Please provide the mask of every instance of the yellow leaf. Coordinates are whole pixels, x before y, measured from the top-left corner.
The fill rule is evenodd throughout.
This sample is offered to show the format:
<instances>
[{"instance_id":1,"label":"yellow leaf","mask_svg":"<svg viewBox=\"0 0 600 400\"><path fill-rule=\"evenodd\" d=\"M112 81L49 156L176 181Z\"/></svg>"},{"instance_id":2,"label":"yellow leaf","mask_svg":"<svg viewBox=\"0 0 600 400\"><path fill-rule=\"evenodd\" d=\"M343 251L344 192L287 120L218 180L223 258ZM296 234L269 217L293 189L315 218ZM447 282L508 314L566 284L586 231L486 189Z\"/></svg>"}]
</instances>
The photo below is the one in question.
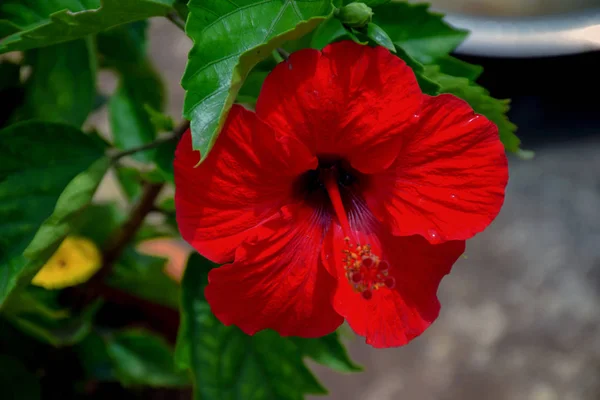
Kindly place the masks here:
<instances>
[{"instance_id":1,"label":"yellow leaf","mask_svg":"<svg viewBox=\"0 0 600 400\"><path fill-rule=\"evenodd\" d=\"M94 242L82 237L68 236L61 244L54 254L36 275L32 281L33 285L40 286L50 290L55 289L59 289L80 284L86 281L98 271L102 264L102 257L100 251Z\"/></svg>"}]
</instances>

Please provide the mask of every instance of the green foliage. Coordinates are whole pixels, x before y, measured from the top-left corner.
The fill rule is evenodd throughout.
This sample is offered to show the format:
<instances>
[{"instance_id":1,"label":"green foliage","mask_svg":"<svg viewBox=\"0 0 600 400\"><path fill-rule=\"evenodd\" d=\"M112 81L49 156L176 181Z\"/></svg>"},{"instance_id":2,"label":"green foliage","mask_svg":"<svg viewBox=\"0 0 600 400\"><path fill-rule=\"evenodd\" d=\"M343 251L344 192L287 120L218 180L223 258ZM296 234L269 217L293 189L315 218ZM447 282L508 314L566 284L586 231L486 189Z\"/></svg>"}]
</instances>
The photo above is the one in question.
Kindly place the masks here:
<instances>
[{"instance_id":1,"label":"green foliage","mask_svg":"<svg viewBox=\"0 0 600 400\"><path fill-rule=\"evenodd\" d=\"M323 49L328 44L348 37L348 31L340 21L338 18L329 18L319 25L312 35L311 38L310 46L317 49Z\"/></svg>"},{"instance_id":2,"label":"green foliage","mask_svg":"<svg viewBox=\"0 0 600 400\"><path fill-rule=\"evenodd\" d=\"M0 222L0 306L17 285L27 283L52 254L70 231L73 220L81 209L89 203L108 166L108 160L103 158L105 149L102 143L70 126L56 123L27 122L13 125L0 131Z\"/></svg>"},{"instance_id":3,"label":"green foliage","mask_svg":"<svg viewBox=\"0 0 600 400\"><path fill-rule=\"evenodd\" d=\"M190 385L190 378L188 374L176 369L173 359L173 349L163 338L149 331L134 329L127 329L119 331L93 332L76 349L88 377L95 380L108 381L118 381L127 386L176 387L185 387Z\"/></svg>"},{"instance_id":4,"label":"green foliage","mask_svg":"<svg viewBox=\"0 0 600 400\"><path fill-rule=\"evenodd\" d=\"M86 375L88 379L103 381L112 381L117 380L116 373L114 369L113 361L108 353L106 344L103 338L96 332L91 332L85 339L76 346L76 351Z\"/></svg>"},{"instance_id":5,"label":"green foliage","mask_svg":"<svg viewBox=\"0 0 600 400\"><path fill-rule=\"evenodd\" d=\"M27 83L25 96L26 102L21 117L25 119L39 119L47 121L68 123L78 127L82 125L91 111L93 106L95 95L96 69L96 56L92 41L88 38L38 49L32 50L26 54L27 61L32 65L32 74Z\"/></svg>"},{"instance_id":6,"label":"green foliage","mask_svg":"<svg viewBox=\"0 0 600 400\"><path fill-rule=\"evenodd\" d=\"M294 343L296 344L302 353L317 362L334 370L345 373L362 371L362 368L353 362L349 357L346 350L340 340L338 332L316 339L293 338Z\"/></svg>"},{"instance_id":7,"label":"green foliage","mask_svg":"<svg viewBox=\"0 0 600 400\"><path fill-rule=\"evenodd\" d=\"M89 206L79 214L77 225L73 228L73 233L91 240L100 248L104 247L109 239L111 234L124 222L126 217L122 211L113 203L108 203L104 204L93 204ZM102 224L97 222L102 220Z\"/></svg>"},{"instance_id":8,"label":"green foliage","mask_svg":"<svg viewBox=\"0 0 600 400\"><path fill-rule=\"evenodd\" d=\"M177 142L173 140L162 143L163 144L157 147L154 159L154 161L156 164L158 171L164 180L172 182L174 181L174 171L173 166L175 150L177 146Z\"/></svg>"},{"instance_id":9,"label":"green foliage","mask_svg":"<svg viewBox=\"0 0 600 400\"><path fill-rule=\"evenodd\" d=\"M366 28L366 36L371 40L377 45L382 46L394 53L396 52L395 47L391 39L383 29L373 23L369 23Z\"/></svg>"},{"instance_id":10,"label":"green foliage","mask_svg":"<svg viewBox=\"0 0 600 400\"><path fill-rule=\"evenodd\" d=\"M19 82L20 76L20 65L10 62L3 61L5 62L0 62L0 90L16 86Z\"/></svg>"},{"instance_id":11,"label":"green foliage","mask_svg":"<svg viewBox=\"0 0 600 400\"><path fill-rule=\"evenodd\" d=\"M174 122L172 118L158 111L151 106L147 102L144 107L150 118L150 120L154 127L157 132L168 132L173 131L175 127Z\"/></svg>"},{"instance_id":12,"label":"green foliage","mask_svg":"<svg viewBox=\"0 0 600 400\"><path fill-rule=\"evenodd\" d=\"M83 312L73 315L69 310L59 307L56 303L56 293L49 292L44 294L41 289L31 288L29 290L18 293L9 300L5 307L5 314L7 318L15 327L37 339L56 347L69 346L77 343L85 338L91 331L94 316L102 304L99 300L87 308Z\"/></svg>"},{"instance_id":13,"label":"green foliage","mask_svg":"<svg viewBox=\"0 0 600 400\"><path fill-rule=\"evenodd\" d=\"M333 11L328 0L288 0L283 2L277 1L245 0L241 6L234 2L214 0L191 0L188 4L190 13L186 26L186 32L194 42L182 82L186 92L184 116L191 120L193 147L201 152L202 160L206 157L215 142L220 130L242 84L251 69L287 40L295 39L311 31Z\"/></svg>"},{"instance_id":14,"label":"green foliage","mask_svg":"<svg viewBox=\"0 0 600 400\"><path fill-rule=\"evenodd\" d=\"M174 0L30 0L26 1L18 0L4 0L0 5L0 37L15 32L0 41L0 53L18 50L25 50L52 45L77 39L106 30L112 27L156 16L166 15L171 9Z\"/></svg>"},{"instance_id":15,"label":"green foliage","mask_svg":"<svg viewBox=\"0 0 600 400\"><path fill-rule=\"evenodd\" d=\"M148 301L168 306L174 308L179 308L180 286L164 272L166 259L142 254L135 249L135 242L124 249L123 253L113 269L113 273L107 278L107 284ZM110 237L126 219L126 215L114 204L104 204L102 205L92 205L84 211L79 219L79 225L75 232L94 241L100 247L106 244ZM148 239L156 236L152 234L150 226L143 226L139 232L143 239ZM158 236L165 236L164 230Z\"/></svg>"},{"instance_id":16,"label":"green foliage","mask_svg":"<svg viewBox=\"0 0 600 400\"><path fill-rule=\"evenodd\" d=\"M0 108L0 129L8 121L14 119L13 115L17 109L21 107L22 105L24 94L24 89L20 81L21 65L7 61L0 61L0 98L12 100L3 103L3 107Z\"/></svg>"},{"instance_id":17,"label":"green foliage","mask_svg":"<svg viewBox=\"0 0 600 400\"><path fill-rule=\"evenodd\" d=\"M0 371L3 371L0 375L0 389L2 394L2 398L9 400L17 399L36 400L41 398L41 392L38 378L26 368L20 360L16 358L4 355L0 355Z\"/></svg>"},{"instance_id":18,"label":"green foliage","mask_svg":"<svg viewBox=\"0 0 600 400\"><path fill-rule=\"evenodd\" d=\"M173 280L167 276L164 270L166 259L141 254L130 247L125 252L108 280L108 284L114 287L149 301L168 306L176 309L179 305L180 292L179 285Z\"/></svg>"},{"instance_id":19,"label":"green foliage","mask_svg":"<svg viewBox=\"0 0 600 400\"><path fill-rule=\"evenodd\" d=\"M413 58L400 47L396 46L396 54L406 62L408 66L410 66L415 74L416 78L423 93L430 95L435 95L439 94L440 89L440 85L425 75L425 69L424 65L417 61Z\"/></svg>"},{"instance_id":20,"label":"green foliage","mask_svg":"<svg viewBox=\"0 0 600 400\"><path fill-rule=\"evenodd\" d=\"M189 385L189 376L184 372L176 370L173 358L173 351L164 339L149 332L137 330L126 330L102 336L106 349L106 353L112 362L112 368L117 379L125 385L144 385L156 387L180 387Z\"/></svg>"},{"instance_id":21,"label":"green foliage","mask_svg":"<svg viewBox=\"0 0 600 400\"><path fill-rule=\"evenodd\" d=\"M130 167L117 167L115 170L118 181L125 197L130 201L138 199L142 192L140 176L140 172L136 168Z\"/></svg>"},{"instance_id":22,"label":"green foliage","mask_svg":"<svg viewBox=\"0 0 600 400\"><path fill-rule=\"evenodd\" d=\"M317 339L283 338L268 329L249 337L236 327L221 325L203 295L209 270L217 266L196 254L191 255L181 285L164 273L167 258L145 255L136 249L143 240L178 236L173 192L175 140L165 140L157 134L181 130L164 111L166 94L161 77L148 58L148 17L166 16L180 28L184 19L186 33L193 42L182 83L186 91L183 115L191 120L193 145L205 158L213 146L234 100L252 109L267 75L286 54L305 48L321 49L334 41L345 40L385 47L410 65L424 94L453 93L497 124L505 147L524 157L513 124L507 119L508 101L494 99L476 81L483 70L450 55L465 38L466 32L448 25L425 5L385 0L189 0L118 0L0 0L0 54L15 51L0 60L0 96L10 101L0 109L0 381L0 398L38 399L41 395L58 398L101 397L106 384L127 398L147 398L143 387L182 389L194 386L194 399L302 400L306 395L327 393L304 363L309 359L344 374L362 370L350 358L337 332ZM104 254L103 272L85 286L52 291L29 285L30 281L67 235L73 234L91 239ZM109 95L97 92L98 68L111 71L117 77L117 89ZM85 132L95 111L108 111L109 133ZM106 179L109 202L102 203L93 196L109 169L116 180ZM172 348L175 324L178 309L181 317L176 347ZM161 196L147 199L148 184L160 188ZM58 369L65 380L51 383ZM115 195L121 188L123 201ZM61 387L58 395L51 386Z\"/></svg>"},{"instance_id":23,"label":"green foliage","mask_svg":"<svg viewBox=\"0 0 600 400\"><path fill-rule=\"evenodd\" d=\"M98 36L98 48L103 57L103 66L114 69L119 75L119 86L109 101L109 109L111 128L115 145L120 149L127 149L137 147L148 143L156 138L157 130L148 109L161 110L164 102L164 89L160 78L146 56L146 37L147 21L141 21L107 31ZM153 160L154 153L151 149L134 155L138 161L149 162Z\"/></svg>"},{"instance_id":24,"label":"green foliage","mask_svg":"<svg viewBox=\"0 0 600 400\"><path fill-rule=\"evenodd\" d=\"M441 14L436 14L428 11L428 6L423 4L411 4L400 2L393 2L374 8L375 14L372 21L385 30L396 46L400 47L410 56L421 63L426 64L435 62L438 58L446 56L458 46L467 36L467 31L454 28L444 22Z\"/></svg>"},{"instance_id":25,"label":"green foliage","mask_svg":"<svg viewBox=\"0 0 600 400\"><path fill-rule=\"evenodd\" d=\"M253 336L247 336L237 328L224 326L210 313L210 308L203 295L204 287L208 284L207 275L212 265L200 256L193 253L189 260L183 281L182 310L182 322L176 348L176 361L179 366L189 368L192 372L195 384L194 399L232 399L237 398L261 400L303 399L304 394L322 394L327 393L302 362L303 352L291 339L281 337L273 331L262 331Z\"/></svg>"},{"instance_id":26,"label":"green foliage","mask_svg":"<svg viewBox=\"0 0 600 400\"><path fill-rule=\"evenodd\" d=\"M441 72L445 74L454 76L459 77L467 78L471 82L476 81L483 71L483 68L480 66L471 64L451 56L447 56L438 59L436 63L439 67Z\"/></svg>"}]
</instances>

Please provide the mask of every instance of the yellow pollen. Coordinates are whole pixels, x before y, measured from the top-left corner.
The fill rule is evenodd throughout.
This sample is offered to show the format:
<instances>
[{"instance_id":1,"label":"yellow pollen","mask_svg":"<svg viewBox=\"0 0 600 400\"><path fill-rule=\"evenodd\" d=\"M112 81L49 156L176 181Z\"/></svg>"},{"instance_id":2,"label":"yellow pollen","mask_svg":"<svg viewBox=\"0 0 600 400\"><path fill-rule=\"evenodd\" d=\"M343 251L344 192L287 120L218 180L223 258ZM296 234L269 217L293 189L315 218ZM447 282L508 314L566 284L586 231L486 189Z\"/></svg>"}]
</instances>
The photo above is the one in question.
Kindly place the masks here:
<instances>
[{"instance_id":1,"label":"yellow pollen","mask_svg":"<svg viewBox=\"0 0 600 400\"><path fill-rule=\"evenodd\" d=\"M362 245L361 244L351 245L349 237L343 238L347 248L341 251L345 256L343 259L343 264L348 281L355 291L361 294L365 300L371 299L374 291L384 287L392 289L395 285L395 279L390 274L389 262L381 259L377 254L372 252L372 248L370 244Z\"/></svg>"}]
</instances>

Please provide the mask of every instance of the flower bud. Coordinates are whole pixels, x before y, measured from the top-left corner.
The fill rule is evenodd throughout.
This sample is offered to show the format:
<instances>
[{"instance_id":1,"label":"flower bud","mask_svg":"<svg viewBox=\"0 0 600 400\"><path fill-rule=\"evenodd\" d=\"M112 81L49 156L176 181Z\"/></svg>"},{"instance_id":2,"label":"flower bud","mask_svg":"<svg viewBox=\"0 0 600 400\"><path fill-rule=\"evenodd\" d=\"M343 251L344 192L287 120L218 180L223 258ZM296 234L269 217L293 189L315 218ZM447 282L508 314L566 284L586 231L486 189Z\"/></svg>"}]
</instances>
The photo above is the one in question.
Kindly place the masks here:
<instances>
[{"instance_id":1,"label":"flower bud","mask_svg":"<svg viewBox=\"0 0 600 400\"><path fill-rule=\"evenodd\" d=\"M345 25L349 27L358 28L362 27L366 25L371 21L373 14L372 9L364 3L351 3L337 10L337 18Z\"/></svg>"}]
</instances>

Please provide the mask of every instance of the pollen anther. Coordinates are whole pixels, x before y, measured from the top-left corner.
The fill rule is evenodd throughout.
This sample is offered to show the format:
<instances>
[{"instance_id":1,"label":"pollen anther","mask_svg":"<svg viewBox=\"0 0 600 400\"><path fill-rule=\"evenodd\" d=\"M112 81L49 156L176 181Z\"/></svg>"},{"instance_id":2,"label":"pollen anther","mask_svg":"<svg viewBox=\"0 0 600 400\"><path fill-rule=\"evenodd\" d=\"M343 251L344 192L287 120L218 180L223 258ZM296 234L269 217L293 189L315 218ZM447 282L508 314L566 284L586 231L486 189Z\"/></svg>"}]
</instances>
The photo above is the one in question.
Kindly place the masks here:
<instances>
[{"instance_id":1,"label":"pollen anther","mask_svg":"<svg viewBox=\"0 0 600 400\"><path fill-rule=\"evenodd\" d=\"M373 292L384 287L391 289L395 287L395 277L389 276L390 264L385 260L381 260L378 255L373 253L371 245L351 244L350 240L347 236L344 240L346 248L341 251L344 254L343 263L348 281L355 291L359 293L366 300L370 300L373 296Z\"/></svg>"}]
</instances>

